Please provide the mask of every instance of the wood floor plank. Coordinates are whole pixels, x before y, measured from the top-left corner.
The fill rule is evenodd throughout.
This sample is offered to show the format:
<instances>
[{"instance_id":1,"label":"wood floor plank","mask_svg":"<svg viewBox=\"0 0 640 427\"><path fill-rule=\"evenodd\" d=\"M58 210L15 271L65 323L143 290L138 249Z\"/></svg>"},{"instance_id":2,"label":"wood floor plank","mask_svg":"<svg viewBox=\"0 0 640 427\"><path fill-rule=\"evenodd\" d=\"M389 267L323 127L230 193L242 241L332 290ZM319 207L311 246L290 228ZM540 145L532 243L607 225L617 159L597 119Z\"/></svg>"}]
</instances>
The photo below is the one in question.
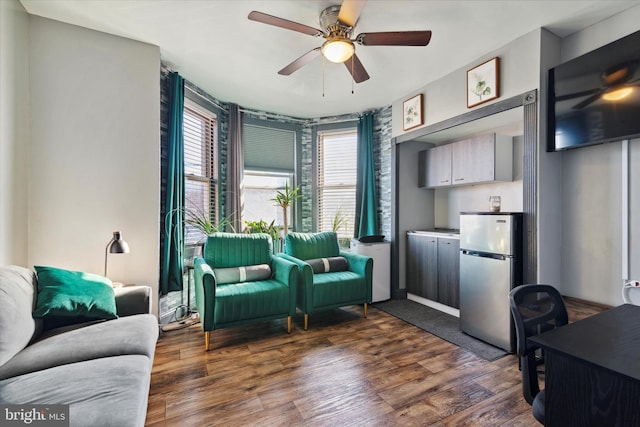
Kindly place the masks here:
<instances>
[{"instance_id":1,"label":"wood floor plank","mask_svg":"<svg viewBox=\"0 0 640 427\"><path fill-rule=\"evenodd\" d=\"M154 427L177 426L377 426L538 426L522 396L518 357L511 355L489 362L450 343L373 307L365 319L361 305L314 314L310 317L309 331L304 330L302 316L295 316L291 334L286 334L286 319L212 331L212 351L204 352L204 335L199 324L164 333L158 341L152 372L146 425ZM569 299L567 305L571 321L597 313L603 307Z\"/></svg>"}]
</instances>

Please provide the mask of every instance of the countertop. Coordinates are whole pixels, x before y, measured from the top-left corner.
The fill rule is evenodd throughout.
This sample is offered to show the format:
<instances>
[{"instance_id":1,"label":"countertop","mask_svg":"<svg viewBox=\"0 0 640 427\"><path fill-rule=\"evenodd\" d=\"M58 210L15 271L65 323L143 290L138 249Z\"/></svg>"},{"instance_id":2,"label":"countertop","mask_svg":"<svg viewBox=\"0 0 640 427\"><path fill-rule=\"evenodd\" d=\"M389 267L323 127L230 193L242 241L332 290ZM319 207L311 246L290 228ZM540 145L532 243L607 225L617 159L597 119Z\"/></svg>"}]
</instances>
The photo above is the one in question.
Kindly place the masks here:
<instances>
[{"instance_id":1,"label":"countertop","mask_svg":"<svg viewBox=\"0 0 640 427\"><path fill-rule=\"evenodd\" d=\"M411 234L416 234L429 235L439 237L443 237L454 238L459 239L459 229L434 228L433 229L421 230L411 230L406 233Z\"/></svg>"}]
</instances>

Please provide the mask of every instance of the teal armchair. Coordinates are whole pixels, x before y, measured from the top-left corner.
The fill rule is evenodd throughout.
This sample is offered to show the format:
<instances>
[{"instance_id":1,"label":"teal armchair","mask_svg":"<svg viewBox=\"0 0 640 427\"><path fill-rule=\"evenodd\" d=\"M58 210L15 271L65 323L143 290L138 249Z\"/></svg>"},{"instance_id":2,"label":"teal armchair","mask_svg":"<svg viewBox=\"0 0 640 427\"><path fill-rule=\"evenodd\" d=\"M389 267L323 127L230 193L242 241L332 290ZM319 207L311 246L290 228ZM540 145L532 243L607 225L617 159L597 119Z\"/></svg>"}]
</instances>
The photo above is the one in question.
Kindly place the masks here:
<instances>
[{"instance_id":1,"label":"teal armchair","mask_svg":"<svg viewBox=\"0 0 640 427\"><path fill-rule=\"evenodd\" d=\"M271 236L261 233L251 234L214 233L206 240L202 257L194 258L194 271L196 303L205 337L205 349L210 350L210 332L216 329L288 317L287 333L291 333L291 319L296 311L296 285L298 270L296 264L273 255Z\"/></svg>"},{"instance_id":2,"label":"teal armchair","mask_svg":"<svg viewBox=\"0 0 640 427\"><path fill-rule=\"evenodd\" d=\"M304 314L304 329L307 330L309 314L325 310L351 305L364 304L364 317L367 317L367 305L372 301L372 280L373 260L369 257L351 253L340 250L336 233L332 232L310 233L300 233L292 232L286 235L284 253L277 256L297 264L299 277L298 282L297 305Z\"/></svg>"}]
</instances>

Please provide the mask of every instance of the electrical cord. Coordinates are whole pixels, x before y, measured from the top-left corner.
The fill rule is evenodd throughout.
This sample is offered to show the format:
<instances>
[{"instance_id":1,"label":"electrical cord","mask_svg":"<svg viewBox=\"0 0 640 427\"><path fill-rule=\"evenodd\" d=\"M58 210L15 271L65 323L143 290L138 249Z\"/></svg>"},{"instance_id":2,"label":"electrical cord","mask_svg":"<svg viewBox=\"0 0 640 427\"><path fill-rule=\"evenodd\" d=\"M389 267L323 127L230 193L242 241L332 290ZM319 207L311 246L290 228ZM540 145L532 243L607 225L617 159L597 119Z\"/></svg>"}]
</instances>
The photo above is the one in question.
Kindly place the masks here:
<instances>
[{"instance_id":1,"label":"electrical cord","mask_svg":"<svg viewBox=\"0 0 640 427\"><path fill-rule=\"evenodd\" d=\"M639 288L640 286L640 282L636 280L629 280L624 283L622 289L622 297L624 302L628 304L633 304L629 297L629 291L632 289Z\"/></svg>"}]
</instances>

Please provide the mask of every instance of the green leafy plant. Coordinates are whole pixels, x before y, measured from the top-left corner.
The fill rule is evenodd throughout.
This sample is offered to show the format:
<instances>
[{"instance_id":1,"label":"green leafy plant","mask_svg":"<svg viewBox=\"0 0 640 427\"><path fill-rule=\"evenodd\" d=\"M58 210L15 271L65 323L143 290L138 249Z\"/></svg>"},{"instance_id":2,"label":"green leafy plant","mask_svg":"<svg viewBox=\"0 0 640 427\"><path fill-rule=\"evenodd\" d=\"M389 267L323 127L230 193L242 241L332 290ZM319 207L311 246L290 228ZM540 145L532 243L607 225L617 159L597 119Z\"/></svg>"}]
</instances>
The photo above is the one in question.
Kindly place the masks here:
<instances>
[{"instance_id":1,"label":"green leafy plant","mask_svg":"<svg viewBox=\"0 0 640 427\"><path fill-rule=\"evenodd\" d=\"M226 217L216 223L210 219L210 214L203 209L203 208L196 205L198 207L175 209L167 214L167 218L176 215L177 212L182 212L184 225L203 234L202 241L208 236L215 232L224 231L228 226L233 232L237 232L233 227L229 217Z\"/></svg>"},{"instance_id":2,"label":"green leafy plant","mask_svg":"<svg viewBox=\"0 0 640 427\"><path fill-rule=\"evenodd\" d=\"M288 224L287 211L290 206L298 199L303 196L297 192L299 192L299 185L294 188L290 188L286 182L284 191L277 191L276 196L269 200L275 202L275 205L280 206L283 211L283 217L284 235L288 234Z\"/></svg>"},{"instance_id":3,"label":"green leafy plant","mask_svg":"<svg viewBox=\"0 0 640 427\"><path fill-rule=\"evenodd\" d=\"M263 220L256 221L245 221L249 233L265 233L270 235L273 241L278 240L278 229L275 224L275 220L268 224Z\"/></svg>"},{"instance_id":4,"label":"green leafy plant","mask_svg":"<svg viewBox=\"0 0 640 427\"><path fill-rule=\"evenodd\" d=\"M339 209L334 216L332 223L332 231L336 233L344 226L347 224L347 218L343 213L341 209Z\"/></svg>"}]
</instances>

